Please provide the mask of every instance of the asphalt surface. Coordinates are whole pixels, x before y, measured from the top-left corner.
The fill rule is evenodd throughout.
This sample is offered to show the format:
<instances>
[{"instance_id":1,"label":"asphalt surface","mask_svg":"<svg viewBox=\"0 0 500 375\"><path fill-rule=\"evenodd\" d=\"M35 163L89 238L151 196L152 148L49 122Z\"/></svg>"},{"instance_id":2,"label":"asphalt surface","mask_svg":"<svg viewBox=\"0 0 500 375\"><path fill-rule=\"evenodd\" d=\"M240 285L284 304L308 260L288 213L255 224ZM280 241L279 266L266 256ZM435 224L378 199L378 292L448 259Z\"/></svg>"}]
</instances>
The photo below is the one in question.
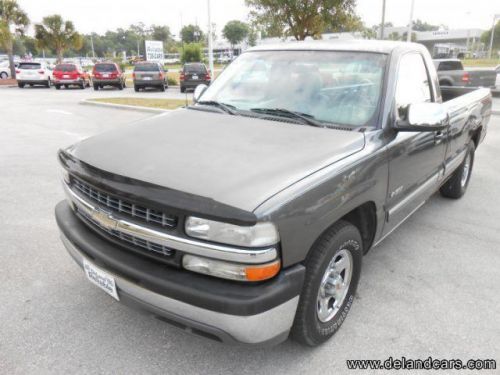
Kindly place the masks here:
<instances>
[{"instance_id":1,"label":"asphalt surface","mask_svg":"<svg viewBox=\"0 0 500 375\"><path fill-rule=\"evenodd\" d=\"M344 325L332 340L315 349L304 348L290 341L274 348L254 349L227 346L193 336L118 303L87 281L61 244L53 214L54 205L63 198L56 155L57 150L83 138L151 116L145 113L79 105L77 100L93 96L122 96L123 92L114 91L94 93L90 90L72 90L16 89L0 88L0 374L91 373L116 374L324 374L357 373L346 369L345 359L428 358L491 358L500 361L500 216L499 203L500 117L493 117L486 140L478 149L472 178L466 197L457 201L444 199L436 195L403 225L365 257L356 300Z\"/></svg>"}]
</instances>

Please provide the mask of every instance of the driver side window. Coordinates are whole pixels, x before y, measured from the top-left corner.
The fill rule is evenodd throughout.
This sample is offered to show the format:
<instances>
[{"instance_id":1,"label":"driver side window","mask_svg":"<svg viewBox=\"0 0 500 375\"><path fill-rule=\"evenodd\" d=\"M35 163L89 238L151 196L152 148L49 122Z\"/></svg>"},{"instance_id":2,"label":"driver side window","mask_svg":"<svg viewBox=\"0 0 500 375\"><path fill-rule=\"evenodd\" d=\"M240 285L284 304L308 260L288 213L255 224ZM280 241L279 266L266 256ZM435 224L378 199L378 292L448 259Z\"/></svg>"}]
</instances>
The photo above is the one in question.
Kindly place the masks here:
<instances>
[{"instance_id":1,"label":"driver side window","mask_svg":"<svg viewBox=\"0 0 500 375\"><path fill-rule=\"evenodd\" d=\"M403 56L400 62L397 80L396 97L396 107L401 118L404 117L405 109L409 104L425 102L431 102L431 89L426 68L422 56L416 53L412 53Z\"/></svg>"}]
</instances>

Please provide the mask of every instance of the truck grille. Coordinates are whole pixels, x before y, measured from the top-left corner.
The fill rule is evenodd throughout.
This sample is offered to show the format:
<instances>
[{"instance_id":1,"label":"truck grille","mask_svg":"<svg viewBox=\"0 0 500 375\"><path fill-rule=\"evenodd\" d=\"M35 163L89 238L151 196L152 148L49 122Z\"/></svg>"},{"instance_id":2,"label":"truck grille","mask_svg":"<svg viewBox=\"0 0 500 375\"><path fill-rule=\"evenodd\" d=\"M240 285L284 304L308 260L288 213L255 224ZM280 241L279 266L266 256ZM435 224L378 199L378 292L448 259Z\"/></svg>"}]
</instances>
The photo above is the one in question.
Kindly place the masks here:
<instances>
[{"instance_id":1,"label":"truck grille","mask_svg":"<svg viewBox=\"0 0 500 375\"><path fill-rule=\"evenodd\" d=\"M143 249L159 254L166 256L172 256L175 251L162 245L150 242L121 232L116 230L111 230L102 226L98 222L94 220L82 211L79 211L82 216L90 223L109 235L131 245L134 245Z\"/></svg>"},{"instance_id":2,"label":"truck grille","mask_svg":"<svg viewBox=\"0 0 500 375\"><path fill-rule=\"evenodd\" d=\"M171 229L176 227L178 221L176 216L168 214L164 212L138 205L128 201L117 198L104 192L77 179L73 179L73 187L76 192L85 197L87 201L91 201L97 203L99 206L108 208L123 215L128 216L140 221L162 227Z\"/></svg>"}]
</instances>

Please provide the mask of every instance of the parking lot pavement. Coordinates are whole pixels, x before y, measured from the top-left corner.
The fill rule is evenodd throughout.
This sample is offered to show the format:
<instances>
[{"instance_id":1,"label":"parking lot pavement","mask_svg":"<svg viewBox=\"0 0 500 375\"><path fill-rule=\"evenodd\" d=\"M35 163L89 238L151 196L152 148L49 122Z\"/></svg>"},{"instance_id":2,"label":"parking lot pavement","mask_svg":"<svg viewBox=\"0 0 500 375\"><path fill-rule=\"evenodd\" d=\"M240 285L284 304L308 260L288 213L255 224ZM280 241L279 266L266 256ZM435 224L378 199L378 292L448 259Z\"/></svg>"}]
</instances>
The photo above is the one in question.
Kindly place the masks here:
<instances>
[{"instance_id":1,"label":"parking lot pavement","mask_svg":"<svg viewBox=\"0 0 500 375\"><path fill-rule=\"evenodd\" d=\"M213 374L326 374L347 373L345 359L385 359L389 357L425 358L492 358L500 361L500 271L500 217L498 191L500 184L498 161L500 157L500 117L493 117L485 143L478 149L472 178L467 195L459 201L446 200L436 195L396 231L364 258L363 271L355 303L344 325L332 340L315 349L304 348L290 341L271 349L252 349L227 346L189 335L169 325L121 305L88 282L63 247L59 240L53 213L54 205L64 197L60 186L56 150L88 136L119 127L152 115L143 113L77 105L77 100L85 91L26 90L0 89L0 140L0 374L88 373L127 374Z\"/></svg>"}]
</instances>

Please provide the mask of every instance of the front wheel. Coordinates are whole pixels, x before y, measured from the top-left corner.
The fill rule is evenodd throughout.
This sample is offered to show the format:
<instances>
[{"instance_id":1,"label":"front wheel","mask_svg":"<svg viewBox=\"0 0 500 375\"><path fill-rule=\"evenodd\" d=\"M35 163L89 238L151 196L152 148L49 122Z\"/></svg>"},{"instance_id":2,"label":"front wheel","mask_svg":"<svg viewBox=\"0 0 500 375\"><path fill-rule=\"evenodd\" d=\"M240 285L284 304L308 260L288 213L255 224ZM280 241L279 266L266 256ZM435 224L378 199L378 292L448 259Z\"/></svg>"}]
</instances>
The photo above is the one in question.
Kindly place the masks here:
<instances>
[{"instance_id":1,"label":"front wheel","mask_svg":"<svg viewBox=\"0 0 500 375\"><path fill-rule=\"evenodd\" d=\"M306 275L292 331L292 336L296 341L309 346L316 346L326 341L340 328L352 306L361 271L363 248L361 236L358 229L347 221L339 221L330 228L317 242L312 249L306 261Z\"/></svg>"},{"instance_id":2,"label":"front wheel","mask_svg":"<svg viewBox=\"0 0 500 375\"><path fill-rule=\"evenodd\" d=\"M464 159L462 163L440 189L441 195L448 198L457 199L462 197L465 193L467 189L470 179L474 162L475 146L472 140L468 145L466 154Z\"/></svg>"},{"instance_id":3,"label":"front wheel","mask_svg":"<svg viewBox=\"0 0 500 375\"><path fill-rule=\"evenodd\" d=\"M18 87L20 88L24 88L25 84L23 83L18 82Z\"/></svg>"}]
</instances>

